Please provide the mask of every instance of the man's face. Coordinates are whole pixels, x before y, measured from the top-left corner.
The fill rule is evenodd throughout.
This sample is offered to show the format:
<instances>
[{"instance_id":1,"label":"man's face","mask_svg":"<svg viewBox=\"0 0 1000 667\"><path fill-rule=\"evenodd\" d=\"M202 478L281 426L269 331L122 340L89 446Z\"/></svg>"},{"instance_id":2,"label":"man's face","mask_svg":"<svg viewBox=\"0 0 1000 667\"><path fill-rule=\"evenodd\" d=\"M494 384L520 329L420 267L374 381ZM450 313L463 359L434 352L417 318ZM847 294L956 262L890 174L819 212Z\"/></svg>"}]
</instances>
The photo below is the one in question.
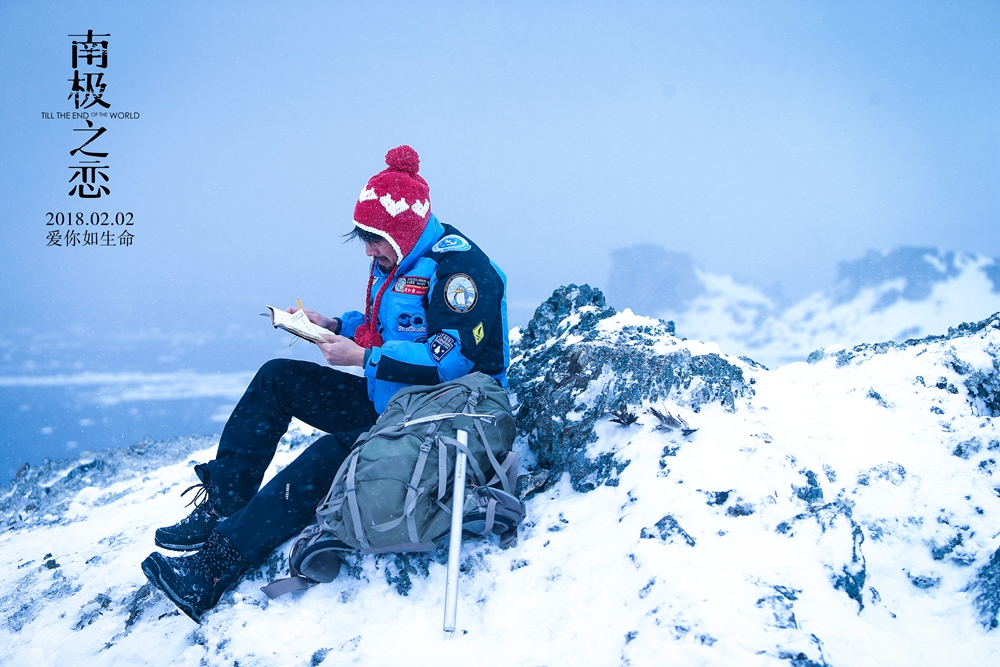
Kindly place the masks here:
<instances>
[{"instance_id":1,"label":"man's face","mask_svg":"<svg viewBox=\"0 0 1000 667\"><path fill-rule=\"evenodd\" d=\"M366 255L375 259L379 267L383 272L388 273L396 266L398 259L396 252L390 243L384 239L379 240L366 243Z\"/></svg>"}]
</instances>

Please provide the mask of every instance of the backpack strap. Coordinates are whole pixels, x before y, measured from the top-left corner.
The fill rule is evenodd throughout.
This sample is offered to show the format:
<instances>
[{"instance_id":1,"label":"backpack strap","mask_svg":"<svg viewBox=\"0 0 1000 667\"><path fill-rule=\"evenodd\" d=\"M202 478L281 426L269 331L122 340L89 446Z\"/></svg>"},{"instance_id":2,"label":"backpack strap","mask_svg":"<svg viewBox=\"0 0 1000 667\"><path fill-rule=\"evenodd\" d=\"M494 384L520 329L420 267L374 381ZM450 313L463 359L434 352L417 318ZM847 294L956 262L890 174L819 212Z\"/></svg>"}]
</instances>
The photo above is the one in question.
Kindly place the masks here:
<instances>
[{"instance_id":1,"label":"backpack strap","mask_svg":"<svg viewBox=\"0 0 1000 667\"><path fill-rule=\"evenodd\" d=\"M517 542L518 536L518 531L516 526L515 528L505 533L501 536L500 545L501 548L505 548Z\"/></svg>"},{"instance_id":2,"label":"backpack strap","mask_svg":"<svg viewBox=\"0 0 1000 667\"><path fill-rule=\"evenodd\" d=\"M517 475L519 462L519 457L518 453L514 451L509 451L500 467L501 471L505 471L505 475L497 474L488 484L489 487L499 482L506 492L512 495L516 495L513 490L516 488Z\"/></svg>"},{"instance_id":3,"label":"backpack strap","mask_svg":"<svg viewBox=\"0 0 1000 667\"><path fill-rule=\"evenodd\" d=\"M488 503L486 512L484 528L482 535L483 537L493 531L497 501L491 498Z\"/></svg>"},{"instance_id":4,"label":"backpack strap","mask_svg":"<svg viewBox=\"0 0 1000 667\"><path fill-rule=\"evenodd\" d=\"M360 449L356 449L350 456L350 464L347 472L346 483L346 494L353 523L355 529L355 533L363 548L370 548L370 544L368 541L361 523L359 508L356 495L355 484L355 474L358 460L360 453Z\"/></svg>"},{"instance_id":5,"label":"backpack strap","mask_svg":"<svg viewBox=\"0 0 1000 667\"><path fill-rule=\"evenodd\" d=\"M446 445L451 446L465 453L467 458L467 463L472 467L477 480L478 484L482 485L486 485L486 478L472 453L467 446L460 443L457 439L446 436L439 436L438 440ZM439 480L439 484L448 482Z\"/></svg>"},{"instance_id":6,"label":"backpack strap","mask_svg":"<svg viewBox=\"0 0 1000 667\"><path fill-rule=\"evenodd\" d=\"M403 514L399 518L374 526L373 529L380 532L385 532L397 526L405 519L407 523L407 531L412 544L419 544L415 520L414 511L418 499L425 489L417 486L422 476L432 444L435 440L434 433L439 425L435 423L430 425L424 440L420 447L420 453L410 481L407 485L407 492L404 504ZM365 549L370 548L369 544L364 544Z\"/></svg>"},{"instance_id":7,"label":"backpack strap","mask_svg":"<svg viewBox=\"0 0 1000 667\"><path fill-rule=\"evenodd\" d=\"M326 520L326 517L333 514L342 507L344 499L343 493L339 492L339 486L341 482L346 476L350 461L356 451L356 448L343 462L334 477L333 481L327 494L316 509L318 522L324 529L329 530L330 526Z\"/></svg>"},{"instance_id":8,"label":"backpack strap","mask_svg":"<svg viewBox=\"0 0 1000 667\"><path fill-rule=\"evenodd\" d=\"M458 413L453 412L449 413L441 413L429 415L400 423L399 428L430 422L440 421L460 416L467 413Z\"/></svg>"},{"instance_id":9,"label":"backpack strap","mask_svg":"<svg viewBox=\"0 0 1000 667\"><path fill-rule=\"evenodd\" d=\"M488 421L496 420L494 415L465 412L458 413L452 412L450 413L443 413L425 416L402 423L392 428L403 428L414 425L431 422L440 421L447 419L452 419L457 417L468 416L473 418ZM388 429L379 432L380 438L384 432L392 432Z\"/></svg>"},{"instance_id":10,"label":"backpack strap","mask_svg":"<svg viewBox=\"0 0 1000 667\"><path fill-rule=\"evenodd\" d=\"M503 489L508 493L513 493L512 486L509 479L510 471L509 473L510 464L517 462L516 454L514 461L508 462L510 455L508 454L503 467L498 461L492 450L491 446L484 430L479 420L474 420L473 422L482 442L490 462L496 473L495 477L486 485L491 485L500 480ZM516 475L516 464L514 467L514 475Z\"/></svg>"},{"instance_id":11,"label":"backpack strap","mask_svg":"<svg viewBox=\"0 0 1000 667\"><path fill-rule=\"evenodd\" d=\"M438 437L437 441L438 447L438 489L436 503L446 514L451 515L451 508L442 502L447 490L447 485L440 482L447 478L447 447Z\"/></svg>"},{"instance_id":12,"label":"backpack strap","mask_svg":"<svg viewBox=\"0 0 1000 667\"><path fill-rule=\"evenodd\" d=\"M420 543L403 543L376 548L362 549L359 551L364 554L374 554L435 551L438 547L432 542L422 542Z\"/></svg>"},{"instance_id":13,"label":"backpack strap","mask_svg":"<svg viewBox=\"0 0 1000 667\"><path fill-rule=\"evenodd\" d=\"M313 582L301 576L292 576L286 578L278 579L261 588L261 591L265 593L269 599L274 599L288 593L308 589Z\"/></svg>"},{"instance_id":14,"label":"backpack strap","mask_svg":"<svg viewBox=\"0 0 1000 667\"><path fill-rule=\"evenodd\" d=\"M496 474L486 485L491 485L499 481L504 491L513 495L516 482L518 456L512 451L508 453L502 466L492 451L491 445L480 420L472 419L473 424L479 435L489 460ZM470 394L466 409L466 413L475 414L474 410L480 399L485 396L485 390L480 388ZM491 421L495 421L496 417L491 415Z\"/></svg>"}]
</instances>

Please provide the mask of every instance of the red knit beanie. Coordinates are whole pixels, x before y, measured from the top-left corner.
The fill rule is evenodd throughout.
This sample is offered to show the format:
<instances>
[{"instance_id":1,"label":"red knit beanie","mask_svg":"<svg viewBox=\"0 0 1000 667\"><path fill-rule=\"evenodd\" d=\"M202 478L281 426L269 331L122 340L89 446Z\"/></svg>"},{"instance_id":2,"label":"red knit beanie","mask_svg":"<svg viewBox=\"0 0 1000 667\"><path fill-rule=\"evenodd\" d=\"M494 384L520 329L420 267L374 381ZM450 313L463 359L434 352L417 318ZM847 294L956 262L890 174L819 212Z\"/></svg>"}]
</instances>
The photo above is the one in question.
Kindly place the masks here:
<instances>
[{"instance_id":1,"label":"red knit beanie","mask_svg":"<svg viewBox=\"0 0 1000 667\"><path fill-rule=\"evenodd\" d=\"M420 157L411 146L403 145L389 151L384 158L388 168L372 177L360 194L354 213L354 222L356 226L385 238L393 247L397 256L397 263L377 294L373 305L371 298L371 289L374 282L374 269L376 262L372 262L366 297L365 322L356 329L354 339L357 344L366 348L381 346L383 340L378 331L378 311L382 296L389 285L393 282L398 264L412 250L425 228L430 214L429 188L425 180L418 175Z\"/></svg>"},{"instance_id":2,"label":"red knit beanie","mask_svg":"<svg viewBox=\"0 0 1000 667\"><path fill-rule=\"evenodd\" d=\"M384 158L388 167L371 178L361 192L355 208L354 217L355 225L367 231L375 233L387 239L397 253L397 261L401 261L413 248L426 226L430 213L429 187L425 180L418 175L419 157L416 151L408 145L403 145L389 151Z\"/></svg>"}]
</instances>

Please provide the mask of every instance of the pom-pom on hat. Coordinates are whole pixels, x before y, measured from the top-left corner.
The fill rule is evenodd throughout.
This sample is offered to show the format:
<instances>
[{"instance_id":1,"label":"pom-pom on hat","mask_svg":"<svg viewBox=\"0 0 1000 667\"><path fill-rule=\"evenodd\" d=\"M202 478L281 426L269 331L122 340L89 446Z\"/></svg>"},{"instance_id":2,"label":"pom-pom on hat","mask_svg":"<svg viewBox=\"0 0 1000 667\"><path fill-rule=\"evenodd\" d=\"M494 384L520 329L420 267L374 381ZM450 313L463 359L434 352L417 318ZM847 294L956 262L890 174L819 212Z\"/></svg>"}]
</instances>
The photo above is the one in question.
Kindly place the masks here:
<instances>
[{"instance_id":1,"label":"pom-pom on hat","mask_svg":"<svg viewBox=\"0 0 1000 667\"><path fill-rule=\"evenodd\" d=\"M419 157L416 151L408 145L402 145L389 151L384 158L388 167L371 178L361 192L355 207L354 224L360 228L386 238L397 253L397 261L401 261L413 248L424 230L430 214L429 186L419 174Z\"/></svg>"}]
</instances>

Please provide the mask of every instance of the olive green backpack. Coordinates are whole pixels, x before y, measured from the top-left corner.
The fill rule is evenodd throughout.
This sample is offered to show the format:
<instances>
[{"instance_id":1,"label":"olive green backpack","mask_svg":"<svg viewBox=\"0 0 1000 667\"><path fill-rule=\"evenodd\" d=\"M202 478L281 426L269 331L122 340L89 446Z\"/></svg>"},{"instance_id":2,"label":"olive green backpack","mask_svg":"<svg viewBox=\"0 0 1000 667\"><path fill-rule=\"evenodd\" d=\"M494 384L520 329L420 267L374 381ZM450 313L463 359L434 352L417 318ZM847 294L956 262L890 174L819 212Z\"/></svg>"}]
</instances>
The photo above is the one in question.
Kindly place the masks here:
<instances>
[{"instance_id":1,"label":"olive green backpack","mask_svg":"<svg viewBox=\"0 0 1000 667\"><path fill-rule=\"evenodd\" d=\"M524 518L524 509L515 495L517 456L511 449L517 431L504 388L487 375L478 372L439 385L405 387L394 396L374 426L357 440L353 449L336 474L329 493L317 508L317 524L306 529L294 543L289 558L292 579L279 580L266 587L277 595L335 577L340 564L336 552L350 549L373 553L433 550L445 542L450 530L454 472L457 450L466 452L469 484L463 508L463 533L479 535L499 533L505 546L516 539L518 525ZM459 430L467 432L467 444L462 445L456 437Z\"/></svg>"}]
</instances>

